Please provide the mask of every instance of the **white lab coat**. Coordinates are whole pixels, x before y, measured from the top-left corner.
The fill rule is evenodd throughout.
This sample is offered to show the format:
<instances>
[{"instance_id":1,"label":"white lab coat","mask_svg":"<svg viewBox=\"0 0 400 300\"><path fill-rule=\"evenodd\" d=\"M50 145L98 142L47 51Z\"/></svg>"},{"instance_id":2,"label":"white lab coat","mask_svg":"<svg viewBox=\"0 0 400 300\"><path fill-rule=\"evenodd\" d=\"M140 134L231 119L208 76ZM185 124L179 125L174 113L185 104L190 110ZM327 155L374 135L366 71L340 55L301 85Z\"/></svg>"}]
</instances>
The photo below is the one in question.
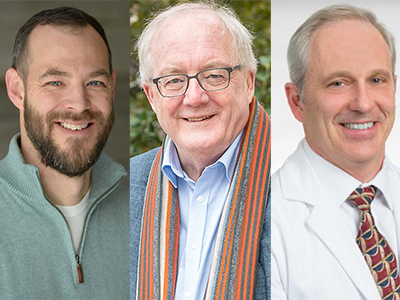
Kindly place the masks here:
<instances>
[{"instance_id":1,"label":"white lab coat","mask_svg":"<svg viewBox=\"0 0 400 300\"><path fill-rule=\"evenodd\" d=\"M333 204L333 195L328 194L326 190L322 185L304 150L304 140L294 153L272 177L271 205L272 213L272 237L271 286L272 300L282 299L299 300L334 300L381 299L374 280L368 267L352 235L346 225L338 206ZM390 184L392 191L392 195L398 195L398 199L394 203L397 243L400 241L400 171L389 162ZM399 253L395 254L399 260ZM400 249L400 243L397 248Z\"/></svg>"}]
</instances>

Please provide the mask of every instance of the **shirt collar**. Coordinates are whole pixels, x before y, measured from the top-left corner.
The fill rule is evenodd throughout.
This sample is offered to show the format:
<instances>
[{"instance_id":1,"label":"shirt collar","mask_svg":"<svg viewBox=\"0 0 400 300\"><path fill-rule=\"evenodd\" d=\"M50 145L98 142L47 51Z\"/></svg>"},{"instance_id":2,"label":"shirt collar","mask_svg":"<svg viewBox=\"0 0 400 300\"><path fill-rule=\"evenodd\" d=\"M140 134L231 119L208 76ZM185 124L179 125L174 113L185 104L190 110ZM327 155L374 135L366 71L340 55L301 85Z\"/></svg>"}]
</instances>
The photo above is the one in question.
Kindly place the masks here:
<instances>
[{"instance_id":1,"label":"shirt collar","mask_svg":"<svg viewBox=\"0 0 400 300\"><path fill-rule=\"evenodd\" d=\"M383 195L383 198L386 202L391 211L393 211L393 200L394 198L392 194L390 186L389 165L388 159L385 157L382 167L382 168L376 176L368 183L361 186L365 187L364 186L372 185L376 186Z\"/></svg>"},{"instance_id":2,"label":"shirt collar","mask_svg":"<svg viewBox=\"0 0 400 300\"><path fill-rule=\"evenodd\" d=\"M162 166L162 171L168 178L176 189L177 187L177 183L178 177L186 180L190 179L182 169L176 147L172 140L173 139L168 139L165 148L164 156ZM207 166L205 170L213 167L219 165L225 167L225 172L228 182L230 182L235 168L236 163L236 159L238 155L241 138L243 134L243 129L229 147L219 159L213 165Z\"/></svg>"},{"instance_id":3,"label":"shirt collar","mask_svg":"<svg viewBox=\"0 0 400 300\"><path fill-rule=\"evenodd\" d=\"M375 177L369 183L363 183L353 177L349 174L329 162L314 152L304 138L303 143L304 150L318 176L322 184L329 194L334 195L337 206L339 206L343 204L351 193L358 187L365 187L371 185L376 186L383 195L383 198L391 210L393 210L391 192L389 182L389 174L388 161L386 157L385 158L381 169Z\"/></svg>"}]
</instances>

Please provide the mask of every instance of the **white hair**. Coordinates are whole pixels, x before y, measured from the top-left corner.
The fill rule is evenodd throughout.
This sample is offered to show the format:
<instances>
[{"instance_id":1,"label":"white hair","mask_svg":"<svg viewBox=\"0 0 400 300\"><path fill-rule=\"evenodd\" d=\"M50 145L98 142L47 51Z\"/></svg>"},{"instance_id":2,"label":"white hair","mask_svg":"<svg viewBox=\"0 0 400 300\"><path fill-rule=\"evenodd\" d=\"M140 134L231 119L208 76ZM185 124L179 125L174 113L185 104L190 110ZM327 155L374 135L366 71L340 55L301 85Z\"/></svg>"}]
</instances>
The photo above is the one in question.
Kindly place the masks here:
<instances>
[{"instance_id":1,"label":"white hair","mask_svg":"<svg viewBox=\"0 0 400 300\"><path fill-rule=\"evenodd\" d=\"M197 11L205 11L215 14L220 20L225 31L226 28L232 38L232 47L236 57L236 64L240 64L242 69L256 72L257 68L257 62L252 49L254 36L251 33L240 21L235 12L231 9L212 3L206 3L185 3L170 7L154 15L140 36L136 45L136 49L138 49L139 65L139 82L143 87L143 84L150 85L153 76L154 60L151 52L151 48L153 39L160 28L166 25L178 16L188 12Z\"/></svg>"}]
</instances>

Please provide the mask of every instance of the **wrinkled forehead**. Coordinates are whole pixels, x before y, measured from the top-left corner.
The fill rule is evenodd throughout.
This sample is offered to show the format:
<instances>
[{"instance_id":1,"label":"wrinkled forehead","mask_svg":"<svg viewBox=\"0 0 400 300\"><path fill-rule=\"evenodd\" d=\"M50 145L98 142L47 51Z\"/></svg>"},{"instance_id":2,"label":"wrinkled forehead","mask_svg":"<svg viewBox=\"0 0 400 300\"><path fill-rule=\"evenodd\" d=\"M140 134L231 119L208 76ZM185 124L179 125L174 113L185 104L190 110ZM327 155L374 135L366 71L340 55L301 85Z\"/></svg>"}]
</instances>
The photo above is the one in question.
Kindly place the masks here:
<instances>
[{"instance_id":1,"label":"wrinkled forehead","mask_svg":"<svg viewBox=\"0 0 400 300\"><path fill-rule=\"evenodd\" d=\"M217 14L210 11L189 11L176 16L162 24L155 34L151 46L151 52L154 57L164 53L176 50L178 51L191 50L194 48L205 46L212 48L225 48L227 53L232 53L232 38L231 34Z\"/></svg>"}]
</instances>

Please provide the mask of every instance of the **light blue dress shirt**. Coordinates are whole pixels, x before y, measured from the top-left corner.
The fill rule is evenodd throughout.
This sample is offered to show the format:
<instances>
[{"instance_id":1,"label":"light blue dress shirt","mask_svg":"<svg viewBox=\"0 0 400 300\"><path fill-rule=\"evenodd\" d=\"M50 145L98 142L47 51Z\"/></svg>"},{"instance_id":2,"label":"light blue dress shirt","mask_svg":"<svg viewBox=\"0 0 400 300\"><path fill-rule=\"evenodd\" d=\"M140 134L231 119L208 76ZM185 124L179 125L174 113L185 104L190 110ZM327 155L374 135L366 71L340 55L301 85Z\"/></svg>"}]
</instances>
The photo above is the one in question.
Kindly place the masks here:
<instances>
[{"instance_id":1,"label":"light blue dress shirt","mask_svg":"<svg viewBox=\"0 0 400 300\"><path fill-rule=\"evenodd\" d=\"M178 274L176 288L175 299L203 299L205 294L210 271L213 253L218 227L234 170L243 130L217 162L205 168L196 183L182 170L175 145L171 140L167 143L162 167L164 173L178 191L180 210L180 228L178 264Z\"/></svg>"}]
</instances>

